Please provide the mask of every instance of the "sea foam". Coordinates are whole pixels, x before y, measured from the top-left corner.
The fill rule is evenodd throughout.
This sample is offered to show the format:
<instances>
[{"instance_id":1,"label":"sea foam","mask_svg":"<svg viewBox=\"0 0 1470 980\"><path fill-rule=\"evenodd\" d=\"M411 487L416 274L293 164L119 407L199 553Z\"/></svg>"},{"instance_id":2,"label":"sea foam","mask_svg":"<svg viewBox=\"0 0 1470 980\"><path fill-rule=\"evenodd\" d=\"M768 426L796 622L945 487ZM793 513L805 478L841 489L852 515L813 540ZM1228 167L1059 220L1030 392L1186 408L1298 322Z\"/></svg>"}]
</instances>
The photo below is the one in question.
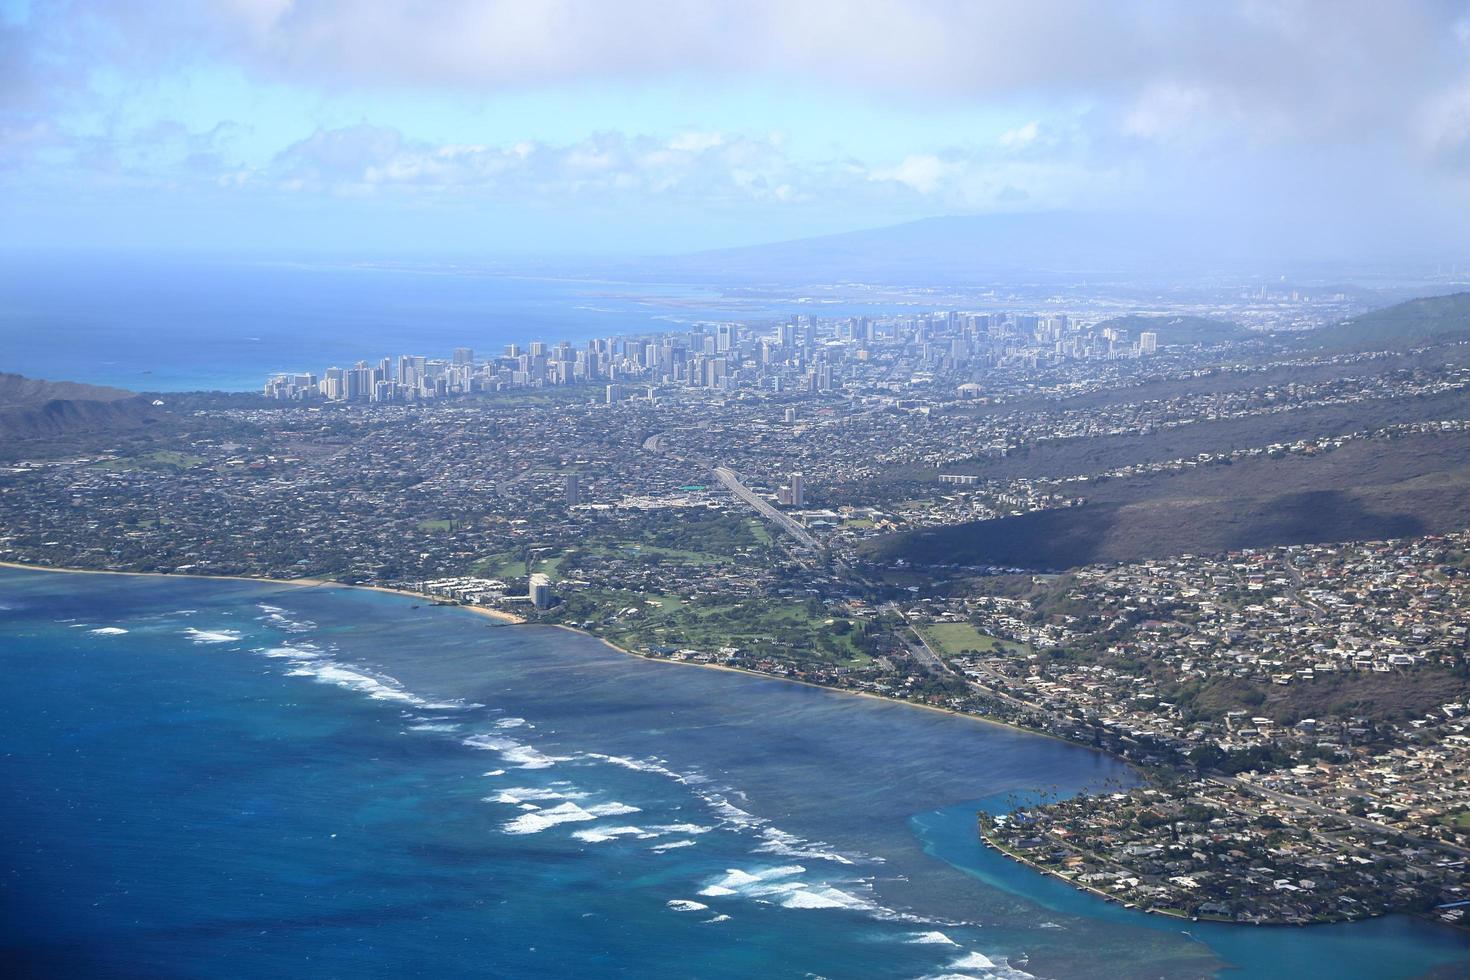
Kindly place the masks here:
<instances>
[{"instance_id":1,"label":"sea foam","mask_svg":"<svg viewBox=\"0 0 1470 980\"><path fill-rule=\"evenodd\" d=\"M196 644L211 644L235 642L242 638L239 631L227 629L209 630L203 630L192 628L187 628L184 633Z\"/></svg>"},{"instance_id":2,"label":"sea foam","mask_svg":"<svg viewBox=\"0 0 1470 980\"><path fill-rule=\"evenodd\" d=\"M503 828L506 833L516 835L535 834L567 822L588 822L603 817L639 812L638 808L615 802L584 808L574 802L568 801L557 806L524 814L506 823Z\"/></svg>"},{"instance_id":3,"label":"sea foam","mask_svg":"<svg viewBox=\"0 0 1470 980\"><path fill-rule=\"evenodd\" d=\"M761 827L760 833L766 842L753 849L758 853L771 853L779 856L809 860L825 860L845 865L852 865L855 861L840 853L824 842L811 842L772 826Z\"/></svg>"},{"instance_id":4,"label":"sea foam","mask_svg":"<svg viewBox=\"0 0 1470 980\"><path fill-rule=\"evenodd\" d=\"M500 752L505 762L515 764L518 769L532 770L548 768L559 762L569 761L572 757L566 756L554 756L543 753L514 739L499 734L481 734L467 737L462 744L479 749Z\"/></svg>"},{"instance_id":5,"label":"sea foam","mask_svg":"<svg viewBox=\"0 0 1470 980\"><path fill-rule=\"evenodd\" d=\"M648 839L657 838L657 834L648 832L638 826L609 826L607 827L595 827L574 831L571 836L588 843L599 843L617 839L621 837L635 837L639 839Z\"/></svg>"},{"instance_id":6,"label":"sea foam","mask_svg":"<svg viewBox=\"0 0 1470 980\"><path fill-rule=\"evenodd\" d=\"M393 701L421 706L426 703L420 698L405 690L396 680L386 677L376 677L357 669L332 661L317 663L303 663L287 673L291 676L308 676L319 682L331 684L365 694L376 700Z\"/></svg>"}]
</instances>

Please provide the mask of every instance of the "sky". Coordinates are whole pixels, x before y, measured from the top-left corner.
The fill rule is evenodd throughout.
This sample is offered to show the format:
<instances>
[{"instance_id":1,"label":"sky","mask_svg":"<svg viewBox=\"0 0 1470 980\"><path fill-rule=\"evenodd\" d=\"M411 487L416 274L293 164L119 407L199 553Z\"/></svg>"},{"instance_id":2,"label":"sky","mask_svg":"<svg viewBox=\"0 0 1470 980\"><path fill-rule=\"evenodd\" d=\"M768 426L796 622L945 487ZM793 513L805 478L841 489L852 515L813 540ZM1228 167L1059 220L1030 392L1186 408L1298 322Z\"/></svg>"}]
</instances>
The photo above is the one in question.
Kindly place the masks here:
<instances>
[{"instance_id":1,"label":"sky","mask_svg":"<svg viewBox=\"0 0 1470 980\"><path fill-rule=\"evenodd\" d=\"M667 254L875 227L927 217L1005 212L1077 212L1266 226L1306 251L1330 242L1368 255L1470 248L1470 0L1145 2L1138 0L491 0L0 0L0 247L402 255Z\"/></svg>"}]
</instances>

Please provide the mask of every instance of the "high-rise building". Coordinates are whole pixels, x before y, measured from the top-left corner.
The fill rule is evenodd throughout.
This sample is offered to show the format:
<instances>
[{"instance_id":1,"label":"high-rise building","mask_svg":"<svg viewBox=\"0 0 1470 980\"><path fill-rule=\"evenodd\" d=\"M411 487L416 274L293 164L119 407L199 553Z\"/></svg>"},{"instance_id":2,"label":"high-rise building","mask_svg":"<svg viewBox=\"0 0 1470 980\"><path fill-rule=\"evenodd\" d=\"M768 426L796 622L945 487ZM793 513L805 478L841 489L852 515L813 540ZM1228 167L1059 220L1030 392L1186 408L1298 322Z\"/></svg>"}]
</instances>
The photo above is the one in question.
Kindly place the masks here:
<instances>
[{"instance_id":1,"label":"high-rise building","mask_svg":"<svg viewBox=\"0 0 1470 980\"><path fill-rule=\"evenodd\" d=\"M542 573L534 573L529 576L528 591L528 597L536 609L547 609L551 604L552 597L549 577Z\"/></svg>"},{"instance_id":2,"label":"high-rise building","mask_svg":"<svg viewBox=\"0 0 1470 980\"><path fill-rule=\"evenodd\" d=\"M473 349L468 347L456 347L453 352L453 364L457 366L473 366L474 360Z\"/></svg>"},{"instance_id":3,"label":"high-rise building","mask_svg":"<svg viewBox=\"0 0 1470 980\"><path fill-rule=\"evenodd\" d=\"M570 507L575 506L581 503L580 486L578 474L573 473L566 476L564 480L565 500L566 505Z\"/></svg>"},{"instance_id":4,"label":"high-rise building","mask_svg":"<svg viewBox=\"0 0 1470 980\"><path fill-rule=\"evenodd\" d=\"M1156 353L1157 347L1157 332L1145 331L1139 334L1139 349L1141 354L1151 354Z\"/></svg>"},{"instance_id":5,"label":"high-rise building","mask_svg":"<svg viewBox=\"0 0 1470 980\"><path fill-rule=\"evenodd\" d=\"M803 473L795 472L790 475L790 490L791 504L794 506L805 506L804 481Z\"/></svg>"},{"instance_id":6,"label":"high-rise building","mask_svg":"<svg viewBox=\"0 0 1470 980\"><path fill-rule=\"evenodd\" d=\"M346 372L338 367L328 367L321 382L323 393L328 400L344 400L347 396Z\"/></svg>"},{"instance_id":7,"label":"high-rise building","mask_svg":"<svg viewBox=\"0 0 1470 980\"><path fill-rule=\"evenodd\" d=\"M727 362L725 358L711 358L706 362L705 387L722 387L727 376Z\"/></svg>"}]
</instances>

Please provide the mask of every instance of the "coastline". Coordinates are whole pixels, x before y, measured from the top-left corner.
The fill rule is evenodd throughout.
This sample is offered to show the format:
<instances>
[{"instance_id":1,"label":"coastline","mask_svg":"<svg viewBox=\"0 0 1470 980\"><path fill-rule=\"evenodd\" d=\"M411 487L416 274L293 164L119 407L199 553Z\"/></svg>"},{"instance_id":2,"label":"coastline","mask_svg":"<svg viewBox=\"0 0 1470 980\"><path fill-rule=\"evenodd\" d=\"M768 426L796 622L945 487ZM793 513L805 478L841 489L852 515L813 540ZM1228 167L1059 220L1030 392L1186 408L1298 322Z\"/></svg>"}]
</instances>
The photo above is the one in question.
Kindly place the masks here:
<instances>
[{"instance_id":1,"label":"coastline","mask_svg":"<svg viewBox=\"0 0 1470 980\"><path fill-rule=\"evenodd\" d=\"M586 630L560 623L534 624L515 614L485 607L450 603L446 607L465 611L494 620L504 625L541 625L588 637L622 654L647 661L710 669L803 686L847 696L867 698L910 708L921 709L1034 736L1052 739L1075 747L1100 753L1136 769L1136 764L1116 756L1097 746L1083 745L1060 736L995 719L952 709L869 692L849 689L727 665L654 657L636 652ZM105 575L235 581L307 588L329 588L354 589L397 595L424 601L433 601L433 597L407 590L371 585L355 585L317 578L278 579L261 576L226 575L134 571L47 566L0 561L0 567L23 571L86 575Z\"/></svg>"},{"instance_id":2,"label":"coastline","mask_svg":"<svg viewBox=\"0 0 1470 980\"><path fill-rule=\"evenodd\" d=\"M464 610L495 621L501 625L525 625L549 627L588 637L623 655L651 662L692 666L803 686L843 695L861 697L911 708L918 708L1034 736L1040 736L1106 756L1137 772L1147 772L1140 765L1092 744L1088 745L1054 734L950 708L727 665L688 660L677 660L640 653L586 630L561 623L533 623L515 614L485 607L441 601L444 608ZM230 581L308 589L313 588L359 589L434 603L434 597L418 592L381 586L348 584L320 578L281 579L258 576L129 571L46 566L0 561L0 569L78 575L102 575ZM1303 927L1300 923L1270 922L1242 922L1210 916L1193 917L1176 911L1130 905L1100 889L1069 878L1001 845L981 828L976 829L981 845L1041 876L1048 877L1121 908L1181 921L1211 922L1222 925L1286 926ZM1421 913L1401 913L1439 927L1445 925ZM1364 919L1344 918L1324 924L1350 924ZM1463 931L1465 927L1450 925L1451 930Z\"/></svg>"},{"instance_id":3,"label":"coastline","mask_svg":"<svg viewBox=\"0 0 1470 980\"><path fill-rule=\"evenodd\" d=\"M354 585L326 579L306 577L291 579L281 579L258 576L202 574L195 573L145 572L32 565L0 560L0 567L23 571L84 575L104 575L163 578L182 578L223 581L236 581L302 588L324 588L355 589L399 595L424 601L434 601L433 597L420 593L380 586ZM451 604L455 608L463 609L508 625L524 624L526 620L511 613L485 607Z\"/></svg>"},{"instance_id":4,"label":"coastline","mask_svg":"<svg viewBox=\"0 0 1470 980\"><path fill-rule=\"evenodd\" d=\"M1225 924L1237 924L1232 920L1209 918L1196 919L1183 913L1153 908L1142 908L1135 905L1131 907L1116 897L1094 886L1068 878L1053 869L1041 865L1003 846L982 829L977 832L984 845L999 854L1041 875L1053 878L1073 888L1087 893L1128 910L1164 916L1185 921L1210 921Z\"/></svg>"},{"instance_id":5,"label":"coastline","mask_svg":"<svg viewBox=\"0 0 1470 980\"><path fill-rule=\"evenodd\" d=\"M647 661L710 669L812 688L848 696L872 699L886 703L935 712L970 721L999 727L1033 736L1056 740L1075 748L1091 750L1103 754L1131 768L1137 768L1135 763L1114 755L1099 747L1075 742L1060 736L992 718L934 705L863 691L829 685L728 665L656 657L636 652L586 630L560 623L535 624L522 624L547 626L591 638L623 654Z\"/></svg>"}]
</instances>

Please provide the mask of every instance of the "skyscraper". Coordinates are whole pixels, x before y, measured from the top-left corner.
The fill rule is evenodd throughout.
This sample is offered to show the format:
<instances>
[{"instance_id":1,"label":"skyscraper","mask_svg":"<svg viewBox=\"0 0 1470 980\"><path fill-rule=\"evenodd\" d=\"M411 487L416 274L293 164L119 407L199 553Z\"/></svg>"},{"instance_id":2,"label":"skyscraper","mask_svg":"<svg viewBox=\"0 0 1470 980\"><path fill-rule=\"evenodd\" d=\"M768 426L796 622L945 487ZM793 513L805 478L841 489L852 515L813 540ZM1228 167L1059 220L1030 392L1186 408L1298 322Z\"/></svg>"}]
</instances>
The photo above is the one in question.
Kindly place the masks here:
<instances>
[{"instance_id":1,"label":"skyscraper","mask_svg":"<svg viewBox=\"0 0 1470 980\"><path fill-rule=\"evenodd\" d=\"M790 482L791 504L794 506L805 506L804 481L803 473L795 472L790 475Z\"/></svg>"},{"instance_id":2,"label":"skyscraper","mask_svg":"<svg viewBox=\"0 0 1470 980\"><path fill-rule=\"evenodd\" d=\"M550 580L547 575L540 573L534 573L529 576L528 595L533 605L538 609L544 609L549 607L552 599L550 585Z\"/></svg>"},{"instance_id":3,"label":"skyscraper","mask_svg":"<svg viewBox=\"0 0 1470 980\"><path fill-rule=\"evenodd\" d=\"M573 473L566 476L564 480L565 500L566 505L570 507L578 505L581 501L579 478L577 474Z\"/></svg>"}]
</instances>

